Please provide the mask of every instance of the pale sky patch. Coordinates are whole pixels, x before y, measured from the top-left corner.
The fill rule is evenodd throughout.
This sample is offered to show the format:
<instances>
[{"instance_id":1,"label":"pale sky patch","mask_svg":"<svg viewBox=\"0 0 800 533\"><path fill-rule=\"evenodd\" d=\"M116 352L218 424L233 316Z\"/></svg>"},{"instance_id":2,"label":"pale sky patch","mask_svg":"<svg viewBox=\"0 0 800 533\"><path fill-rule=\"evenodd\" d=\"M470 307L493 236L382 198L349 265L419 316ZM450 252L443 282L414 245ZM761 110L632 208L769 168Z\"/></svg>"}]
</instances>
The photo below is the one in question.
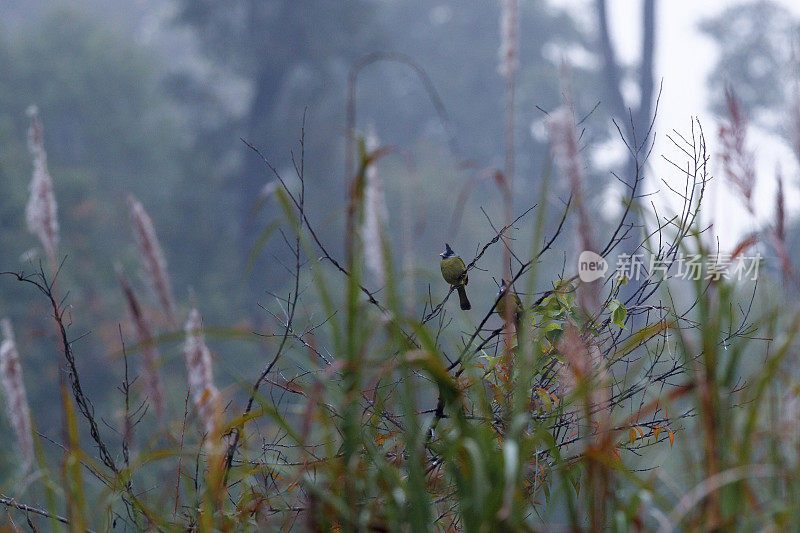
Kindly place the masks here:
<instances>
[{"instance_id":1,"label":"pale sky patch","mask_svg":"<svg viewBox=\"0 0 800 533\"><path fill-rule=\"evenodd\" d=\"M710 172L714 179L708 191L705 222L713 218L717 235L723 248L732 248L743 235L773 220L776 185L775 178L776 165L780 164L785 183L789 216L796 213L800 200L800 171L789 149L782 140L751 125L749 133L749 147L756 152L757 176L754 198L757 221L753 221L732 189L724 181L719 162L717 134L720 120L710 111L710 102L724 96L708 94L707 82L709 73L716 63L718 53L714 42L698 30L700 21L720 14L724 9L744 2L728 0L708 0L700 3L695 0L662 0L658 2L655 69L656 81L663 79L663 87L655 129L658 138L649 166L650 188L661 187L663 194L671 194L664 190L661 177L677 185L682 185L681 177L675 168L662 160L661 154L677 158L676 151L665 135L674 129L684 134L689 134L692 117L697 117L703 125L709 152L712 156ZM639 60L641 48L641 3L628 0L609 0L610 22L612 37L619 60L627 65ZM552 5L568 9L582 25L594 27L594 0L550 0ZM789 0L775 1L800 17L800 3ZM602 157L595 162L607 165L611 161Z\"/></svg>"}]
</instances>

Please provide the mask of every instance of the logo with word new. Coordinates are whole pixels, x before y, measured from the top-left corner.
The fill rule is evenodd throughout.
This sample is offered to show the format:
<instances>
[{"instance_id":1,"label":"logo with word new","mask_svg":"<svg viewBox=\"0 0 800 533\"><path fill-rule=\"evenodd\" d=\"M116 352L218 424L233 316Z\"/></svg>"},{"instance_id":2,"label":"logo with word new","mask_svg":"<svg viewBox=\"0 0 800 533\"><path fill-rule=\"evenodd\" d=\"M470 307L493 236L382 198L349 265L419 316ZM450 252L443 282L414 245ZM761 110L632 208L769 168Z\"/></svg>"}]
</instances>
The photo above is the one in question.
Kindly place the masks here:
<instances>
[{"instance_id":1,"label":"logo with word new","mask_svg":"<svg viewBox=\"0 0 800 533\"><path fill-rule=\"evenodd\" d=\"M596 253L588 250L583 252L579 255L578 262L578 273L581 281L587 283L592 282L603 277L608 269L608 263L603 257Z\"/></svg>"}]
</instances>

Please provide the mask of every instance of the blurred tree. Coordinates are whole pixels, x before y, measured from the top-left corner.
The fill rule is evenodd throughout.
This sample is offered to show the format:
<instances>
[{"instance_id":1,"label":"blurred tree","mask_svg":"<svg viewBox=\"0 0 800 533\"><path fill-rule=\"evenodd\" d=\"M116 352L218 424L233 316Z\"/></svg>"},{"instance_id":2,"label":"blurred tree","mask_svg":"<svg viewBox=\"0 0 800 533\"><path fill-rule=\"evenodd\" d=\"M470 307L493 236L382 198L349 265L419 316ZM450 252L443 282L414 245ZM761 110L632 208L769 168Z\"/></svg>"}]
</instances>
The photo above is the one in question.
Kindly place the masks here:
<instances>
[{"instance_id":1,"label":"blurred tree","mask_svg":"<svg viewBox=\"0 0 800 533\"><path fill-rule=\"evenodd\" d=\"M624 69L621 65L611 38L606 0L597 0L595 7L598 25L599 48L603 63L603 71L606 83L608 99L611 103L611 113L626 136L626 141L636 156L626 160L622 179L628 188L632 188L638 175L642 174L643 170L636 168L641 165L648 152L647 146L652 139L650 129L653 118L655 101L654 64L654 56L656 44L656 0L642 0L642 41L639 64L633 69ZM635 231L623 244L623 252L632 253L641 241L642 231ZM627 82L632 82L638 94L638 100L635 105L623 96L623 85ZM636 226L640 224L634 209L625 222ZM624 194L630 194L630 190L626 190ZM644 192L639 188L637 194ZM628 290L634 290L632 286Z\"/></svg>"},{"instance_id":2,"label":"blurred tree","mask_svg":"<svg viewBox=\"0 0 800 533\"><path fill-rule=\"evenodd\" d=\"M753 124L783 139L794 155L794 166L800 164L800 54L800 20L784 7L766 0L757 0L727 8L715 17L703 21L699 27L719 46L718 59L708 78L711 108L721 116L728 117L725 94L727 88L732 89L741 108L742 115ZM797 218L789 216L786 221L781 191L771 231L779 230L785 248L775 247L775 240L766 243L773 248L770 254L790 261L783 265L785 277L788 263L797 265L800 259L800 229ZM761 182L780 178L781 169L777 168L774 176L757 176ZM782 166L785 172L793 167L792 163ZM780 266L777 262L771 266L777 270ZM796 274L791 281L797 283Z\"/></svg>"},{"instance_id":3,"label":"blurred tree","mask_svg":"<svg viewBox=\"0 0 800 533\"><path fill-rule=\"evenodd\" d=\"M800 23L788 10L770 1L761 0L729 7L715 17L702 22L700 28L719 45L719 57L708 79L713 110L721 114L725 113L724 91L727 85L731 86L744 110L762 126L775 130L787 125L779 123L786 116L783 112L792 102L799 78L797 38Z\"/></svg>"},{"instance_id":4,"label":"blurred tree","mask_svg":"<svg viewBox=\"0 0 800 533\"><path fill-rule=\"evenodd\" d=\"M78 345L86 385L99 399L113 393L113 380L109 380L109 355L119 349L118 323L124 318L119 289L112 270L114 261L131 262L133 243L124 202L127 192L134 192L150 206L158 224L164 223L174 187L180 175L184 144L171 120L170 104L160 91L157 62L143 48L126 41L77 9L53 7L13 39L0 39L0 270L36 270L36 239L27 232L24 212L33 164L26 145L28 122L26 107L37 104L44 124L44 140L58 205L62 239L61 256L67 256L66 266L60 275L60 283L69 288L68 303L79 311L70 314L70 333L74 338L91 331ZM42 321L41 306L21 304L33 296L28 288L4 279L0 295L0 315L13 317L26 364L42 371L27 373L33 408L45 423L54 424L58 412L47 408L58 376L58 344L46 332L53 331L50 320Z\"/></svg>"},{"instance_id":5,"label":"blurred tree","mask_svg":"<svg viewBox=\"0 0 800 533\"><path fill-rule=\"evenodd\" d=\"M498 70L500 41L499 29L500 2L442 0L434 3L423 0L387 0L380 14L381 26L386 28L394 49L414 58L430 75L444 102L452 120L460 152L454 155L459 164L470 158L480 166L503 167L504 82ZM566 13L539 2L523 2L519 7L519 69L515 104L518 188L516 201L518 206L529 205L539 191L535 185L547 152L547 136L543 126L546 116L540 109L551 110L563 103L559 80L560 62L565 61L571 65L576 113L586 113L602 98L594 89L598 80L590 42ZM444 144L446 140L441 125L419 83L405 70L387 66L364 78L365 88L361 93L366 116L377 122L379 132L386 132L387 142L405 144L419 137ZM387 101L399 102L392 114L381 113ZM600 129L591 127L585 141L596 141Z\"/></svg>"},{"instance_id":6,"label":"blurred tree","mask_svg":"<svg viewBox=\"0 0 800 533\"><path fill-rule=\"evenodd\" d=\"M453 147L419 77L408 67L385 62L368 67L358 78L358 131L374 126L382 143L407 148L424 175L440 177L458 167L457 191L475 174L475 168L502 167L503 81L498 72L500 8L496 2L443 0L433 4L425 0L341 1L304 2L239 0L227 3L183 1L179 21L194 28L206 51L215 61L216 74L205 81L182 79L181 87L187 94L204 95L219 78L244 80L249 90L241 113L209 129L209 135L230 148L223 160L238 197L237 209L244 228L241 254L250 253L258 230L266 221L253 219L251 209L262 186L272 179L260 159L238 143L240 135L263 149L269 159L291 178L288 153L295 139L304 106L310 106L306 168L315 183L315 198L344 194L340 173L344 132L344 82L351 65L366 54L380 50L403 53L418 63L426 72L445 104L457 146ZM563 103L557 74L563 59L571 64L576 113L583 115L603 98L597 91L599 71L592 43L565 13L542 3L523 3L520 14L520 66L517 95L517 207L528 206L538 198L537 182L549 149L542 110L551 110ZM446 180L423 178L426 207L417 201L417 223L432 214L443 215L438 228L447 227L456 199ZM583 139L588 145L609 134L599 112ZM409 193L407 168L392 176L398 188ZM420 243L419 249L439 250L444 234L426 235L436 243ZM339 228L337 215L326 212L325 227ZM494 197L498 192L489 180L481 186ZM312 197L310 202L324 208L329 204ZM484 224L483 217L475 217L474 225ZM607 182L602 180L592 183L597 189Z\"/></svg>"},{"instance_id":7,"label":"blurred tree","mask_svg":"<svg viewBox=\"0 0 800 533\"><path fill-rule=\"evenodd\" d=\"M178 20L194 27L204 49L216 60L219 67L244 80L249 90L243 113L229 124L240 135L229 135L233 139L244 138L264 150L276 164L283 161L297 138L303 108L311 103L315 128L310 147L318 160L329 162L336 159L339 144L329 142L341 133L343 84L349 64L368 49L378 45L380 34L372 24L373 4L362 0L329 0L313 2L290 0L234 0L226 2L183 0ZM246 257L254 243L258 226L251 213L261 188L270 180L262 161L239 143L236 149L243 153L233 179L238 199L238 209L243 229L241 247Z\"/></svg>"},{"instance_id":8,"label":"blurred tree","mask_svg":"<svg viewBox=\"0 0 800 533\"><path fill-rule=\"evenodd\" d=\"M636 138L637 144L646 143L648 130L651 123L655 96L654 71L654 56L656 43L655 0L644 0L642 4L642 35L641 56L638 66L630 70L630 75L626 76L617 56L610 34L606 0L597 0L596 9L598 23L600 52L603 60L604 75L613 112L621 126L630 138L629 142ZM622 85L632 77L638 93L638 100L635 106L623 97ZM629 175L626 179L631 180Z\"/></svg>"}]
</instances>

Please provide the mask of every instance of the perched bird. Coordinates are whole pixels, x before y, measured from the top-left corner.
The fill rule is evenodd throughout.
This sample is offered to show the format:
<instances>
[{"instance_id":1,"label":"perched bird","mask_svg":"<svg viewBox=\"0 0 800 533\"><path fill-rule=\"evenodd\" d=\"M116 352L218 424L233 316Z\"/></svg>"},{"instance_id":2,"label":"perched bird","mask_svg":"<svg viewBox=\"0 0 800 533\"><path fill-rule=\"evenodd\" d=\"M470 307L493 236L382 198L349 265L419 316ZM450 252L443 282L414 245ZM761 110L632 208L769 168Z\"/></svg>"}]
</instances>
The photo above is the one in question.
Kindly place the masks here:
<instances>
[{"instance_id":1,"label":"perched bird","mask_svg":"<svg viewBox=\"0 0 800 533\"><path fill-rule=\"evenodd\" d=\"M505 321L507 316L508 304L513 306L512 310L514 322L518 324L523 311L522 303L518 295L510 290L506 281L501 279L501 285L496 297L501 299L499 299L495 308L499 316Z\"/></svg>"},{"instance_id":2,"label":"perched bird","mask_svg":"<svg viewBox=\"0 0 800 533\"><path fill-rule=\"evenodd\" d=\"M467 270L464 261L451 249L450 245L446 243L445 251L439 254L442 258L440 265L443 278L446 282L455 287L458 293L461 310L471 310L471 305L466 294L465 287L468 282Z\"/></svg>"}]
</instances>

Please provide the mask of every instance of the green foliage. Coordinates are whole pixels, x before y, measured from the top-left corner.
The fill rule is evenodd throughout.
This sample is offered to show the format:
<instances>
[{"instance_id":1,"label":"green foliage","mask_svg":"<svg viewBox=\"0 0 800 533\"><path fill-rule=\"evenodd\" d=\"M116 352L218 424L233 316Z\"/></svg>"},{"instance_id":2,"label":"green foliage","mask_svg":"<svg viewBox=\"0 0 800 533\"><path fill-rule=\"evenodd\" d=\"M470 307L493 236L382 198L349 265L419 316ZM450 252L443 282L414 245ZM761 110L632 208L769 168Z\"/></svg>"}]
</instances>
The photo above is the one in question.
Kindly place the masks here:
<instances>
[{"instance_id":1,"label":"green foliage","mask_svg":"<svg viewBox=\"0 0 800 533\"><path fill-rule=\"evenodd\" d=\"M275 373L270 395L254 395L256 409L242 416L228 410L218 434L199 435L191 428L200 422L190 415L185 425L179 420L135 438L135 454L115 473L92 457L91 444L78 434L79 417L68 394L63 397L69 438L62 461L62 488L51 494L46 514L58 514L63 507L71 524L106 528L110 520L126 520L140 527L256 530L271 526L353 530L385 529L434 530L537 530L555 521L576 528L655 528L663 519L679 528L789 523L795 516L785 497L797 488L800 466L771 416L773 383L791 351L800 322L772 311L752 322L732 304L747 289L725 280L695 281L696 301L683 311L679 303L662 309L659 321L636 327L614 284L601 309L591 318L577 306L578 281L555 279L537 296L526 296L518 330L506 325L492 345L476 336L451 363L457 340L439 326L422 322L403 309L392 247L384 239L383 256L387 283L380 302L364 297L363 244L356 230L348 235L346 274L315 261L309 266L317 303L326 317L312 345L298 319L278 339L280 356L303 366L303 373L288 381ZM319 249L303 216L303 197L279 188L274 195L285 216L286 241L299 254L313 257ZM651 369L637 370L648 358L673 350L673 378L679 382L649 396L637 396L637 381L659 379ZM358 171L351 184L351 224L362 224L365 174L386 153L362 151ZM677 461L672 445L682 448L691 467L683 477L672 474L669 465ZM224 457L231 440L221 437L234 429L243 436L228 471ZM775 339L774 349L752 337L757 325ZM40 470L45 490L53 473L41 453ZM143 494L135 488L152 483L164 496ZM664 300L675 302L672 283L663 284ZM592 360L592 349L607 350L604 361ZM621 400L603 394L619 389L629 397ZM90 465L101 486L80 467ZM288 402L274 396L281 389L292 397ZM748 365L747 359L763 358L765 365ZM698 237L693 245L705 255L703 243ZM737 383L743 377L754 385L742 388ZM653 467L670 481L648 473ZM791 475L776 476L778 465ZM721 481L704 492L710 479ZM258 436L279 435L269 442ZM673 485L685 488L674 496Z\"/></svg>"},{"instance_id":2,"label":"green foliage","mask_svg":"<svg viewBox=\"0 0 800 533\"><path fill-rule=\"evenodd\" d=\"M576 304L583 286L539 254L545 234L558 232L540 205L533 229L523 219L514 247L520 255L530 233L532 246L515 282L524 300L519 323L507 324L491 310L492 277L502 245L496 241L469 276L476 311L461 314L445 299L433 251L440 248L463 175L451 169L453 154L426 139L441 136L423 106L404 105L382 114L384 102L423 99L396 78L368 82L360 102L394 144L418 144L414 165L387 149L370 152L360 143L357 171L346 184L320 179L338 168L332 140L341 123L338 93L348 63L375 41L369 24L400 20L410 54L434 48L427 64L447 100L463 102L453 117L470 131L461 147L483 161L499 151L496 96L493 46L473 46L476 19L487 33L496 31L496 7L420 2L322 2L309 21L302 2L184 2L181 21L201 30L204 47L218 63L253 84L252 112L188 133L170 119L178 108L159 91L161 68L141 49L124 45L93 21L70 10L56 10L23 40L0 43L0 85L0 270L17 270L17 258L34 246L22 223L30 165L24 143L24 109L33 99L42 110L69 258L59 276L57 303L69 318L70 340L92 327L97 336L71 345L97 411L85 412L75 406L73 376L60 372L65 347L52 338L51 308L4 274L0 312L25 325L20 344L36 421L44 437L37 439L37 465L32 472L18 472L11 452L0 455L0 487L10 520L58 529L66 519L74 529L249 530L545 530L561 524L572 529L651 530L666 524L680 530L786 528L800 520L794 501L800 492L800 466L796 426L799 385L792 375L800 320L794 306L779 301L779 285L768 279L747 306L753 287L725 280L665 281L649 300L628 301L615 282L590 313ZM121 307L110 264L117 259L130 269L135 262L120 199L130 190L146 201L166 247L179 301L208 309L203 331L212 340L222 372L226 407L216 431L207 435L182 381L181 333L156 318L154 343L161 350L169 398L168 420L135 409L145 398L136 382L131 396L109 393L137 363L143 347L118 327ZM287 110L310 99L322 108L311 147L323 149L305 180L300 151L296 178L281 183L269 199L226 186L228 177L241 172L233 127L279 151L296 116ZM523 46L519 96L527 129L534 104L558 104L552 65L539 57L549 42L582 43L581 35L540 4L525 4L521 17L531 37ZM366 250L360 236L367 171L380 163L391 196L390 221L403 207L434 214L410 229L389 224L380 231L386 286L374 288L364 267ZM233 312L260 295L247 290L239 275L242 243L249 272L276 292L263 308L276 322L265 327ZM459 234L465 252L497 235L466 216ZM308 183L310 201L331 208L347 189L346 220L311 216L304 198ZM679 219L677 243L706 257L710 252L696 227ZM532 175L545 147L525 133L519 175ZM238 213L255 214L261 215L250 240L237 241ZM177 83L173 93L202 108L207 94ZM250 185L261 187L266 171L250 148ZM322 247L348 223L343 249ZM98 457L99 439L112 450L113 468ZM13 506L21 501L41 509L50 522ZM277 234L288 247L269 262ZM261 390L253 386L253 374L265 369ZM90 416L100 428L96 436L85 430ZM552 196L544 176L539 197ZM453 61L458 51L471 61ZM242 403L252 394L252 411Z\"/></svg>"},{"instance_id":3,"label":"green foliage","mask_svg":"<svg viewBox=\"0 0 800 533\"><path fill-rule=\"evenodd\" d=\"M624 324L627 317L627 310L623 304L617 299L612 299L608 306L608 310L611 314L613 323L623 329L626 329Z\"/></svg>"},{"instance_id":4,"label":"green foliage","mask_svg":"<svg viewBox=\"0 0 800 533\"><path fill-rule=\"evenodd\" d=\"M103 323L84 344L85 377L93 391L104 390L104 355L118 348L117 326L103 320L120 310L119 292L113 273L113 262L124 258L132 240L123 212L126 193L135 192L152 204L165 198L178 174L180 145L174 128L166 119L166 102L158 92L158 81L152 60L141 48L119 40L114 33L74 8L52 7L33 26L12 40L9 33L0 40L0 227L1 270L34 269L39 257L33 236L27 232L24 212L32 170L31 157L26 147L28 122L25 109L36 104L44 121L44 142L48 152L48 163L59 205L59 220L63 236L62 245L72 267L62 273L61 280L72 287L71 301L84 311L74 316L74 329L85 332ZM59 373L53 344L39 335L28 335L20 339L28 361L42 372L27 375L27 386L42 427L56 425L58 412L46 406L55 400L51 387ZM31 331L43 326L40 308L17 305L25 293L13 284L0 292L0 314Z\"/></svg>"}]
</instances>

